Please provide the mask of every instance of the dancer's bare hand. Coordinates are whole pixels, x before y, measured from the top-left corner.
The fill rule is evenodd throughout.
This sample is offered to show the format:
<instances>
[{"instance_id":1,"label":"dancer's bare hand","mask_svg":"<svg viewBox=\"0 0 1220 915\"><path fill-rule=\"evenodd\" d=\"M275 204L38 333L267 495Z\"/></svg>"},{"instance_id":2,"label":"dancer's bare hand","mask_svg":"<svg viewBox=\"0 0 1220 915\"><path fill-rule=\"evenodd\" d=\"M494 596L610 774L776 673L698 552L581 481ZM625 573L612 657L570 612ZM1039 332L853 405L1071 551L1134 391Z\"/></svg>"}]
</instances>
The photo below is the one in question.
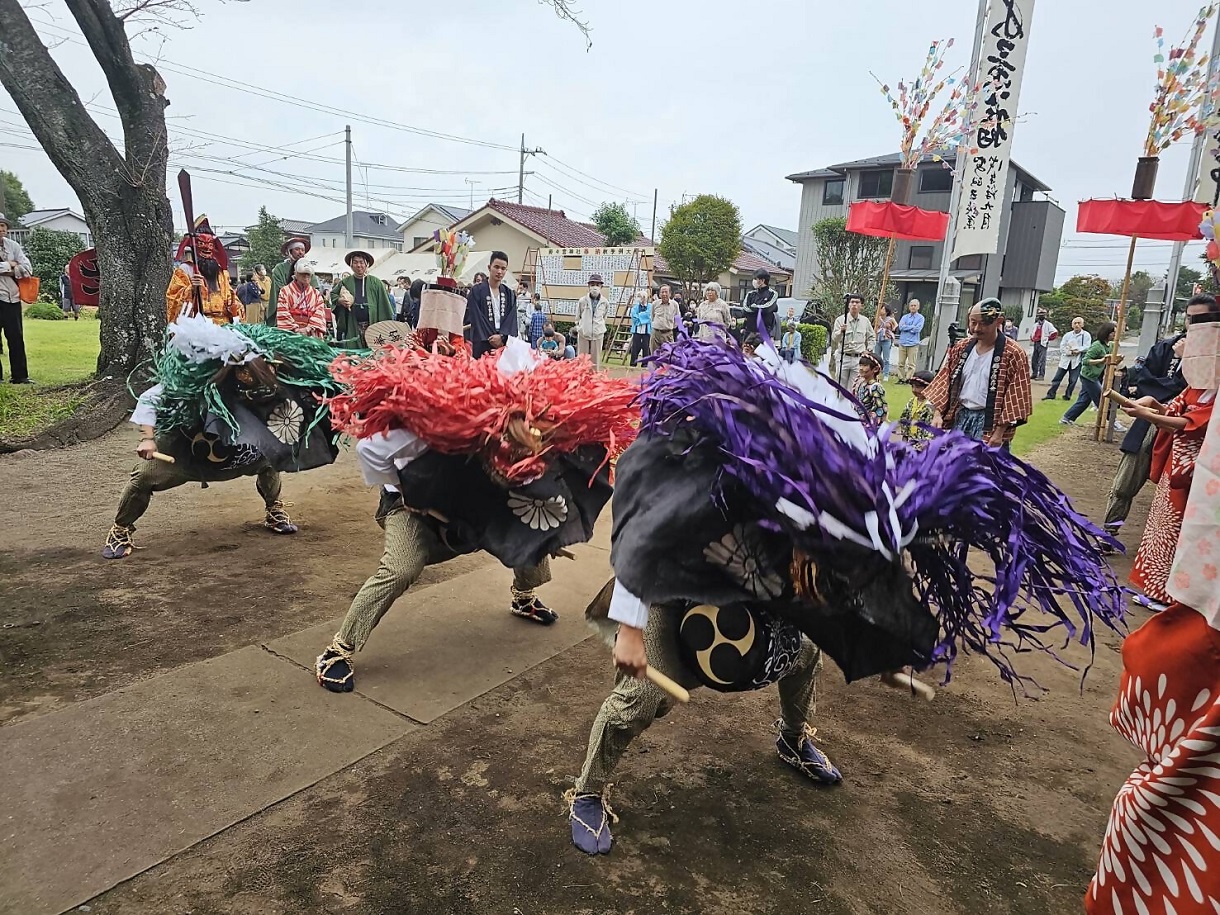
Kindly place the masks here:
<instances>
[{"instance_id":1,"label":"dancer's bare hand","mask_svg":"<svg viewBox=\"0 0 1220 915\"><path fill-rule=\"evenodd\" d=\"M157 443L152 439L145 438L141 441L137 448L137 455L141 458L149 461L153 460L153 456L157 449Z\"/></svg>"},{"instance_id":2,"label":"dancer's bare hand","mask_svg":"<svg viewBox=\"0 0 1220 915\"><path fill-rule=\"evenodd\" d=\"M623 624L620 624L613 651L613 658L618 669L629 675L638 679L644 678L648 663L643 637L643 630Z\"/></svg>"}]
</instances>

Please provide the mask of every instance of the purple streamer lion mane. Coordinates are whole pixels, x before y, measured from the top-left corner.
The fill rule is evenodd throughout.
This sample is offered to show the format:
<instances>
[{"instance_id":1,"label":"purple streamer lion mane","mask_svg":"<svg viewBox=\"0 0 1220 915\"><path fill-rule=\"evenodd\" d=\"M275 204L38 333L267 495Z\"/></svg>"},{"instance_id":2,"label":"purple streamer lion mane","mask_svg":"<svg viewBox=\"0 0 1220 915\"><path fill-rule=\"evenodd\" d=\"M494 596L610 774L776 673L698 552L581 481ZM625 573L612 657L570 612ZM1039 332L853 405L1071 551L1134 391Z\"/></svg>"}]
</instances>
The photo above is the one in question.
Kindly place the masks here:
<instances>
[{"instance_id":1,"label":"purple streamer lion mane","mask_svg":"<svg viewBox=\"0 0 1220 915\"><path fill-rule=\"evenodd\" d=\"M942 633L934 657L945 664L946 682L960 648L987 655L1009 684L1032 682L1017 673L1007 653L1041 649L1058 657L1047 639L1053 634L1095 649L1095 619L1122 633L1125 597L1103 553L1122 546L1074 509L1068 497L1041 472L1008 453L954 432L935 431L932 439L919 449L861 421L850 398L820 403L729 345L682 338L655 353L641 387L641 433L667 437L684 424L717 446L723 462L721 471L758 498L761 525L787 533L799 549L825 557L843 548L845 536L905 563L916 593L935 614ZM985 553L991 572L976 572L967 562L969 547ZM777 508L781 500L798 507L795 513ZM827 388L847 394L822 375Z\"/></svg>"}]
</instances>

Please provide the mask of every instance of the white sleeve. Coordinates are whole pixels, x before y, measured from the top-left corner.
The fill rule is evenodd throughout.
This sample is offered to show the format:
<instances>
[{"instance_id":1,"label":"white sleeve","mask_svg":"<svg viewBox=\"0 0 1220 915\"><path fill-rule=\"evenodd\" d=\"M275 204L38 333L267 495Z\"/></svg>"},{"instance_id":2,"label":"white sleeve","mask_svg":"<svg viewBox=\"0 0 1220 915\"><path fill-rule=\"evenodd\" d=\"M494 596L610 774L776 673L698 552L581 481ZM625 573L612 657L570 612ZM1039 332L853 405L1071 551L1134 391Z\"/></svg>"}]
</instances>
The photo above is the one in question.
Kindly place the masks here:
<instances>
[{"instance_id":1,"label":"white sleeve","mask_svg":"<svg viewBox=\"0 0 1220 915\"><path fill-rule=\"evenodd\" d=\"M164 387L160 384L156 384L148 389L139 396L136 406L129 421L138 426L155 426L157 419L157 410Z\"/></svg>"},{"instance_id":2,"label":"white sleeve","mask_svg":"<svg viewBox=\"0 0 1220 915\"><path fill-rule=\"evenodd\" d=\"M405 429L393 429L358 441L356 448L357 456L365 483L371 486L396 486L400 480L396 471L427 451L427 445L415 435Z\"/></svg>"},{"instance_id":3,"label":"white sleeve","mask_svg":"<svg viewBox=\"0 0 1220 915\"><path fill-rule=\"evenodd\" d=\"M620 582L616 580L608 612L608 617L616 622L643 630L648 623L649 607L645 602L628 591Z\"/></svg>"}]
</instances>

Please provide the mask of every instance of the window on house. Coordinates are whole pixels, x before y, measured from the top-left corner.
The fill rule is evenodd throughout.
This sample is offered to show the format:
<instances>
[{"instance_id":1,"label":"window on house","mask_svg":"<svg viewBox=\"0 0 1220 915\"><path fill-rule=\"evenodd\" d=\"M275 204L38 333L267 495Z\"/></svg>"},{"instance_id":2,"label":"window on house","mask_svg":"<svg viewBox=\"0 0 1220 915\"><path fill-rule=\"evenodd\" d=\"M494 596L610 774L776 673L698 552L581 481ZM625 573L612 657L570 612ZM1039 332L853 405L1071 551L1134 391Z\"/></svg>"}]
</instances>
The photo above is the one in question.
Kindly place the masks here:
<instances>
[{"instance_id":1,"label":"window on house","mask_svg":"<svg viewBox=\"0 0 1220 915\"><path fill-rule=\"evenodd\" d=\"M921 170L919 189L919 193L943 193L952 191L953 171L940 165L934 167Z\"/></svg>"},{"instance_id":2,"label":"window on house","mask_svg":"<svg viewBox=\"0 0 1220 915\"><path fill-rule=\"evenodd\" d=\"M932 269L933 252L933 246L916 245L911 247L909 258L909 268L913 270L928 270Z\"/></svg>"},{"instance_id":3,"label":"window on house","mask_svg":"<svg viewBox=\"0 0 1220 915\"><path fill-rule=\"evenodd\" d=\"M414 236L412 247L414 248L419 246L423 244L429 240L430 236Z\"/></svg>"},{"instance_id":4,"label":"window on house","mask_svg":"<svg viewBox=\"0 0 1220 915\"><path fill-rule=\"evenodd\" d=\"M983 267L983 255L979 254L960 257L955 263L955 269L962 270L981 270Z\"/></svg>"},{"instance_id":5,"label":"window on house","mask_svg":"<svg viewBox=\"0 0 1220 915\"><path fill-rule=\"evenodd\" d=\"M880 170L878 171L868 171L860 173L859 182L859 199L870 199L889 198L892 192L893 176L893 170Z\"/></svg>"},{"instance_id":6,"label":"window on house","mask_svg":"<svg viewBox=\"0 0 1220 915\"><path fill-rule=\"evenodd\" d=\"M844 202L845 179L830 179L825 182L823 194L823 206L841 206Z\"/></svg>"}]
</instances>

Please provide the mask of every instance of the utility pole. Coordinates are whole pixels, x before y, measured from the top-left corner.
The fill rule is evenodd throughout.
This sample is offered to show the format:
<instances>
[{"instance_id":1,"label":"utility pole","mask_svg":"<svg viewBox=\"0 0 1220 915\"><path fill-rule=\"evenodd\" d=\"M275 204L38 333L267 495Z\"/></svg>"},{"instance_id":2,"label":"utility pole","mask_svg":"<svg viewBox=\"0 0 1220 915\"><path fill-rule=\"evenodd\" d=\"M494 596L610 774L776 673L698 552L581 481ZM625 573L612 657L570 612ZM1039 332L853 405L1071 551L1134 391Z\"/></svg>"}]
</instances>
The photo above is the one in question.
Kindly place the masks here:
<instances>
[{"instance_id":1,"label":"utility pole","mask_svg":"<svg viewBox=\"0 0 1220 915\"><path fill-rule=\"evenodd\" d=\"M548 202L547 207L548 211L553 210L553 194L548 194Z\"/></svg>"},{"instance_id":2,"label":"utility pole","mask_svg":"<svg viewBox=\"0 0 1220 915\"><path fill-rule=\"evenodd\" d=\"M352 151L351 128L348 124L345 129L346 139L345 143L346 155L346 209L345 232L345 247L350 248L354 247L353 206L352 161Z\"/></svg>"},{"instance_id":3,"label":"utility pole","mask_svg":"<svg viewBox=\"0 0 1220 915\"><path fill-rule=\"evenodd\" d=\"M536 148L528 151L525 146L525 136L523 132L521 138L519 168L519 179L517 200L518 204L523 203L523 197L525 170L524 169L526 157L530 155L546 155L546 152L540 148Z\"/></svg>"},{"instance_id":4,"label":"utility pole","mask_svg":"<svg viewBox=\"0 0 1220 915\"><path fill-rule=\"evenodd\" d=\"M649 238L655 242L656 220L658 202L659 188L654 189L654 200L652 212L652 218Z\"/></svg>"},{"instance_id":5,"label":"utility pole","mask_svg":"<svg viewBox=\"0 0 1220 915\"><path fill-rule=\"evenodd\" d=\"M957 228L957 216L963 184L964 156L959 148L956 153L949 208L950 219L943 247L938 279L937 294L933 309L931 332L927 354L927 368L935 372L947 347L947 340L941 344L949 322L944 320L949 309L948 304L942 308L941 302L949 278L952 254ZM989 0L979 0L974 42L970 67L967 78L967 84L972 87L977 84L979 61L988 12ZM957 302L952 303L954 314L950 321L955 320L961 297Z\"/></svg>"},{"instance_id":6,"label":"utility pole","mask_svg":"<svg viewBox=\"0 0 1220 915\"><path fill-rule=\"evenodd\" d=\"M1214 123L1211 130L1207 130L1196 136L1192 145L1183 194L1183 200L1188 201L1194 198L1197 188L1197 181L1204 151L1211 133L1217 127ZM1186 242L1175 242L1172 251L1167 281L1167 296L1169 305L1162 317L1167 322L1172 320L1176 303L1176 292ZM1213 26L1213 40L1207 80L1207 86L1213 85L1220 63L1216 58L1220 51L1220 23ZM1205 110L1200 113L1207 116L1201 119L1206 123L1216 118L1217 112L1213 110ZM1168 333L1172 328L1166 326L1163 332Z\"/></svg>"}]
</instances>

